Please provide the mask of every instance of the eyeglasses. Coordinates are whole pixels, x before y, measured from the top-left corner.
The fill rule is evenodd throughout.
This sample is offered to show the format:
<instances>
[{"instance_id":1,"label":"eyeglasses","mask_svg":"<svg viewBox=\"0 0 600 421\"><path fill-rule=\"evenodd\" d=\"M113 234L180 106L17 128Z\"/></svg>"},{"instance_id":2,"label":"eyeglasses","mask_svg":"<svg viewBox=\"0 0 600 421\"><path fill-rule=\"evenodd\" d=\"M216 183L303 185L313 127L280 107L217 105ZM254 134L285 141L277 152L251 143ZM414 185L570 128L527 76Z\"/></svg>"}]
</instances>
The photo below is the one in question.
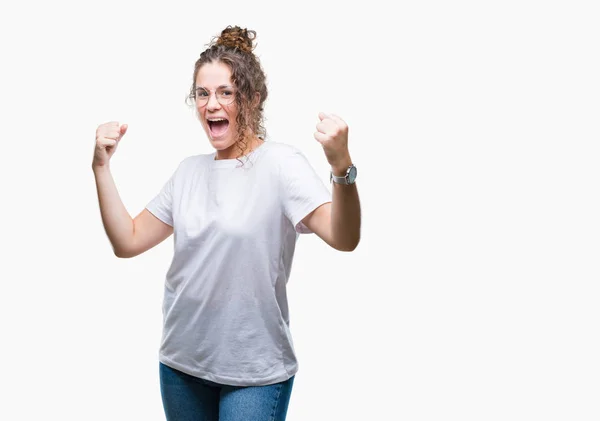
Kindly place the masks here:
<instances>
[{"instance_id":1,"label":"eyeglasses","mask_svg":"<svg viewBox=\"0 0 600 421\"><path fill-rule=\"evenodd\" d=\"M214 92L217 100L221 105L230 105L235 99L235 88L227 85L223 85L218 87ZM202 87L195 88L194 98L197 105L201 107L207 105L212 91L206 89Z\"/></svg>"}]
</instances>

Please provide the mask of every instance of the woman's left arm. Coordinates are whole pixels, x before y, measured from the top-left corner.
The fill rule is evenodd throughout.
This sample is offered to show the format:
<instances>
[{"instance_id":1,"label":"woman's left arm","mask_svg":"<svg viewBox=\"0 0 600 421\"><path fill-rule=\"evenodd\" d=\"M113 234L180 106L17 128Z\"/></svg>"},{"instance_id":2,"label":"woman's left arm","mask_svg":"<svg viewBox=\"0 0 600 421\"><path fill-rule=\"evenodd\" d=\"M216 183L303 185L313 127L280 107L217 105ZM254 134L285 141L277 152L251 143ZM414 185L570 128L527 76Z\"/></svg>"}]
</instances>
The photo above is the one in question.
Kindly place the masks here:
<instances>
[{"instance_id":1,"label":"woman's left arm","mask_svg":"<svg viewBox=\"0 0 600 421\"><path fill-rule=\"evenodd\" d=\"M332 202L324 204L305 217L302 222L328 244L335 249L342 251L353 251L357 246L360 240L361 211L359 198L356 184L342 184L334 182L332 188ZM346 171L352 163L348 148L348 126L341 118L335 115L327 115L320 112L319 117L320 121L317 125L317 131L314 135L315 139L322 145L327 159L331 166L333 175L341 177L346 175Z\"/></svg>"}]
</instances>

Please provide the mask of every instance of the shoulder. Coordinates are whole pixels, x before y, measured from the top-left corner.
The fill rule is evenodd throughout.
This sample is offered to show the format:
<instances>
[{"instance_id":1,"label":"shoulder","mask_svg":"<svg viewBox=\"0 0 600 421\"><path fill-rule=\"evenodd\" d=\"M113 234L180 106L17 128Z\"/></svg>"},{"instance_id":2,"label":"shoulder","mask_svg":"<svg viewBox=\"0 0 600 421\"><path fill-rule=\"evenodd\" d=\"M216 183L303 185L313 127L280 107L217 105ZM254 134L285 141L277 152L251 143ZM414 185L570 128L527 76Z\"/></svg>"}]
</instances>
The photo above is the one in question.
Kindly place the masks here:
<instances>
[{"instance_id":1,"label":"shoulder","mask_svg":"<svg viewBox=\"0 0 600 421\"><path fill-rule=\"evenodd\" d=\"M176 167L173 173L170 181L176 185L180 185L181 183L185 183L185 180L192 178L195 173L200 169L207 167L210 163L212 159L212 154L202 154L200 155L195 155L186 157L182 159Z\"/></svg>"},{"instance_id":2,"label":"shoulder","mask_svg":"<svg viewBox=\"0 0 600 421\"><path fill-rule=\"evenodd\" d=\"M181 160L177 168L177 172L186 172L209 164L213 158L214 154L200 154L198 155L188 156Z\"/></svg>"},{"instance_id":3,"label":"shoulder","mask_svg":"<svg viewBox=\"0 0 600 421\"><path fill-rule=\"evenodd\" d=\"M264 153L265 158L276 165L277 167L285 169L289 165L293 165L293 163L299 160L306 161L306 158L303 152L298 148L292 145L280 142L268 141L262 146L266 146Z\"/></svg>"},{"instance_id":4,"label":"shoulder","mask_svg":"<svg viewBox=\"0 0 600 421\"><path fill-rule=\"evenodd\" d=\"M276 172L285 179L296 174L303 172L310 166L306 157L302 151L295 146L280 142L268 141L263 145L264 149L262 155L262 162L264 163L268 162L267 167Z\"/></svg>"},{"instance_id":5,"label":"shoulder","mask_svg":"<svg viewBox=\"0 0 600 421\"><path fill-rule=\"evenodd\" d=\"M264 156L269 163L269 167L276 171L281 181L286 185L291 183L302 182L314 174L314 169L304 152L299 148L293 145L279 142L268 141L268 148L265 149Z\"/></svg>"}]
</instances>

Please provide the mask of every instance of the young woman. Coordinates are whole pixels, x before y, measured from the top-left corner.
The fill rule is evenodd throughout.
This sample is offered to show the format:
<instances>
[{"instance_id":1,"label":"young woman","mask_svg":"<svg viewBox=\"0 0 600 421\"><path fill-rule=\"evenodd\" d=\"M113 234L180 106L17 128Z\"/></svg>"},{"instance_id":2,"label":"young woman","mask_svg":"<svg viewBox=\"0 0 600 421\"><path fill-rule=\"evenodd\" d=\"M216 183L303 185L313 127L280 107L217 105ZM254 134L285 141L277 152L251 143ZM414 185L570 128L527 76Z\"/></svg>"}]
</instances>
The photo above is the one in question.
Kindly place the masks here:
<instances>
[{"instance_id":1,"label":"young woman","mask_svg":"<svg viewBox=\"0 0 600 421\"><path fill-rule=\"evenodd\" d=\"M131 257L141 254L174 234L174 256L166 276L163 308L164 322L159 358L161 390L166 417L169 421L202 420L285 420L294 377L298 368L290 332L286 288L298 233L315 233L334 249L353 251L360 240L360 205L355 182L356 172L348 148L348 127L340 117L320 113L314 137L321 144L331 168L332 189L328 190L300 151L289 145L265 140L263 105L267 97L265 75L252 49L256 32L236 27L227 27L200 56L195 65L190 96L214 152L185 158L160 192L135 219L131 218L120 199L109 168L110 159L128 127L112 121L97 127L93 164L103 224L117 257Z\"/></svg>"}]
</instances>

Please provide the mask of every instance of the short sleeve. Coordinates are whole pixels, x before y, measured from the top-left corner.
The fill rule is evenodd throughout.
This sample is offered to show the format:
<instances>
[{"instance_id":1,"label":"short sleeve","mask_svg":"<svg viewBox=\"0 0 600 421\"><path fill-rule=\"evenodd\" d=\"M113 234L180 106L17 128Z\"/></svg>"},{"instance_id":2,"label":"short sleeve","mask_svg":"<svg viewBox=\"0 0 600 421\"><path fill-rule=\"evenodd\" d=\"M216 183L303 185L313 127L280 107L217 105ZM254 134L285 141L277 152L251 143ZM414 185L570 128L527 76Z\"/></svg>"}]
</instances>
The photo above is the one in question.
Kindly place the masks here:
<instances>
[{"instance_id":1,"label":"short sleeve","mask_svg":"<svg viewBox=\"0 0 600 421\"><path fill-rule=\"evenodd\" d=\"M323 204L331 201L331 194L323 182L319 177L304 155L299 150L292 150L294 151L282 160L280 169L282 182L282 203L285 214L295 228L298 233L313 233L301 221L314 210Z\"/></svg>"},{"instance_id":2,"label":"short sleeve","mask_svg":"<svg viewBox=\"0 0 600 421\"><path fill-rule=\"evenodd\" d=\"M173 196L175 179L177 172L177 170L164 185L158 194L146 205L146 209L163 222L173 227Z\"/></svg>"}]
</instances>

